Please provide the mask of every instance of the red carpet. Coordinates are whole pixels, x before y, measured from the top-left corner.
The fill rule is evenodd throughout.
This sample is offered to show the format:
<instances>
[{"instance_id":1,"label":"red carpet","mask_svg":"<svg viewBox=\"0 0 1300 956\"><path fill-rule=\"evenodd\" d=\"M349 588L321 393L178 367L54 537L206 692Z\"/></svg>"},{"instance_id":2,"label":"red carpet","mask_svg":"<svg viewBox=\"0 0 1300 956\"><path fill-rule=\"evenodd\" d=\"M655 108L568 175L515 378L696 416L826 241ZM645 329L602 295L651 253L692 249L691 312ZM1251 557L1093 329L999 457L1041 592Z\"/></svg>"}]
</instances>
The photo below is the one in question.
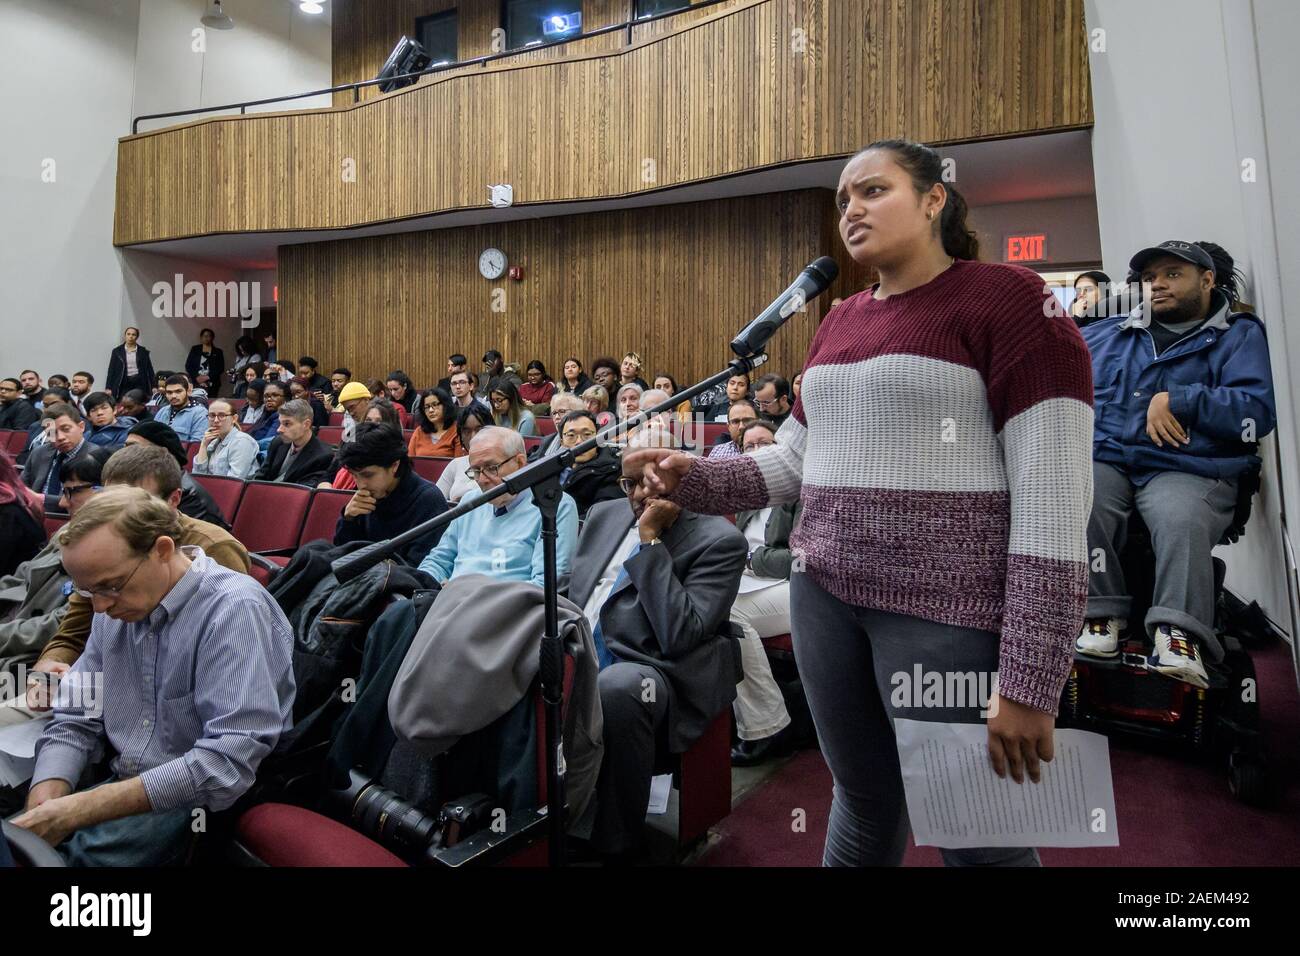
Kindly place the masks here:
<instances>
[{"instance_id":1,"label":"red carpet","mask_svg":"<svg viewBox=\"0 0 1300 956\"><path fill-rule=\"evenodd\" d=\"M1300 864L1300 705L1289 648L1281 643L1253 653L1257 667L1262 717L1269 763L1284 788L1281 799L1266 811L1237 802L1228 791L1226 765L1193 762L1112 742L1111 757L1121 846L1101 849L1046 848L1040 851L1045 866L1275 866ZM819 866L831 799L831 776L818 751L802 752L754 792L716 828L722 839L698 862L703 866ZM940 853L935 847L909 847L904 862L908 866L941 866ZM794 832L798 809L806 812L806 832Z\"/></svg>"}]
</instances>

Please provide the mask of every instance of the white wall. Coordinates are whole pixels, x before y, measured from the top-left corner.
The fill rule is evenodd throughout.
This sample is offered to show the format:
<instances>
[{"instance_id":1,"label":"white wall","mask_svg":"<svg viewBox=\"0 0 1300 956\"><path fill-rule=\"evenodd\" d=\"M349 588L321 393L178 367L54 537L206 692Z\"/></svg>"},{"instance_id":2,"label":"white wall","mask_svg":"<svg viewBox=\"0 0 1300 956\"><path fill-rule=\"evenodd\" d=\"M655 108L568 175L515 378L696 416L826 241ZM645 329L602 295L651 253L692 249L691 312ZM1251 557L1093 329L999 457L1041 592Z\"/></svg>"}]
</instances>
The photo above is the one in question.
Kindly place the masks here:
<instances>
[{"instance_id":1,"label":"white wall","mask_svg":"<svg viewBox=\"0 0 1300 956\"><path fill-rule=\"evenodd\" d=\"M31 366L45 375L83 368L101 377L124 325L139 325L158 366L179 367L200 325L215 327L221 347L233 351L232 320L183 320L172 325L154 318L143 290L177 270L197 281L245 278L230 272L112 247L118 137L129 134L132 116L328 87L330 80L329 16L308 17L284 0L225 0L236 29L205 32L206 53L192 51L193 34L205 6L203 0L4 0L0 23L0 235L0 341L4 342L0 375ZM328 106L328 98L296 101L288 108ZM54 182L41 181L46 159L54 160Z\"/></svg>"},{"instance_id":2,"label":"white wall","mask_svg":"<svg viewBox=\"0 0 1300 956\"><path fill-rule=\"evenodd\" d=\"M1300 342L1288 350L1284 306L1300 303L1293 269L1287 283L1279 282L1279 261L1294 262L1300 254L1300 236L1283 216L1275 233L1271 210L1300 208L1294 102L1289 100L1300 85L1293 45L1300 32L1293 0L1087 0L1086 15L1088 30L1104 29L1105 50L1089 54L1094 105L1093 157L1104 268L1113 276L1125 276L1131 253L1166 239L1213 240L1228 249L1251 280L1246 299L1257 302L1269 336L1281 423L1276 437L1282 461L1280 476L1266 441L1264 484L1247 535L1234 547L1219 550L1229 566L1228 587L1247 600L1255 600L1282 629L1294 634L1279 513L1283 488L1294 505L1300 498L1296 488L1296 406L1288 376L1288 354L1300 357ZM1243 184L1241 162L1246 156L1259 160L1260 181Z\"/></svg>"},{"instance_id":3,"label":"white wall","mask_svg":"<svg viewBox=\"0 0 1300 956\"><path fill-rule=\"evenodd\" d=\"M980 240L982 256L989 261L1003 261L1007 235L1043 233L1048 235L1046 262L1025 264L1034 269L1043 270L1057 264L1079 265L1096 263L1103 257L1098 229L1096 197L1090 195L1049 200L1011 203L970 207L969 218Z\"/></svg>"}]
</instances>

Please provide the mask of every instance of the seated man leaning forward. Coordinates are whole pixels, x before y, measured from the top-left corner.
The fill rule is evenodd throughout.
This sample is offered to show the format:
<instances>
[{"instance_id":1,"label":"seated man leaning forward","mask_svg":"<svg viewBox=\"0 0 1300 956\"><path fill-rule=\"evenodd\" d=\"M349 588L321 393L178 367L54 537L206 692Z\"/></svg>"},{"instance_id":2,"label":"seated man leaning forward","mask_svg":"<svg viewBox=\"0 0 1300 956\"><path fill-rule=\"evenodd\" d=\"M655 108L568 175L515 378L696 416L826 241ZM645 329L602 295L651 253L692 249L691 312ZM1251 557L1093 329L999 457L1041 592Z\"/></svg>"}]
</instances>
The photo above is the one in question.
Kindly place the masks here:
<instances>
[{"instance_id":1,"label":"seated man leaning forward","mask_svg":"<svg viewBox=\"0 0 1300 956\"><path fill-rule=\"evenodd\" d=\"M736 597L747 554L747 540L726 518L694 514L667 500L651 497L625 460L620 484L628 498L595 504L587 514L573 566L569 597L590 620L600 664L598 685L604 719L604 754L597 786L597 815L591 843L602 853L615 856L632 855L639 848L657 757L684 752L735 699L737 675L736 649L730 635L729 613ZM671 433L646 432L633 437L629 448L672 441Z\"/></svg>"},{"instance_id":2,"label":"seated man leaning forward","mask_svg":"<svg viewBox=\"0 0 1300 956\"><path fill-rule=\"evenodd\" d=\"M232 806L250 787L259 764L290 727L295 686L291 667L292 631L280 607L252 577L222 567L198 550L178 547L182 524L174 508L140 488L109 488L84 505L61 533L63 563L79 593L93 602L95 617L85 651L59 685L53 719L37 743L35 769L25 812L11 821L41 836L73 865L177 865L185 862L193 845L195 809L221 810ZM76 790L86 770L105 747L111 754L112 779L92 789Z\"/></svg>"},{"instance_id":3,"label":"seated man leaning forward","mask_svg":"<svg viewBox=\"0 0 1300 956\"><path fill-rule=\"evenodd\" d=\"M430 551L419 567L441 582L466 574L483 574L506 580L531 581L541 587L545 583L540 510L535 506L531 489L515 495L505 495L450 522L437 546ZM481 428L471 442L466 475L477 483L481 494L490 491L526 464L525 447L522 437L512 429L493 426ZM557 516L557 572L562 582L568 576L577 539L578 521L576 505L570 496L562 493ZM471 491L461 502L472 500L477 494Z\"/></svg>"}]
</instances>

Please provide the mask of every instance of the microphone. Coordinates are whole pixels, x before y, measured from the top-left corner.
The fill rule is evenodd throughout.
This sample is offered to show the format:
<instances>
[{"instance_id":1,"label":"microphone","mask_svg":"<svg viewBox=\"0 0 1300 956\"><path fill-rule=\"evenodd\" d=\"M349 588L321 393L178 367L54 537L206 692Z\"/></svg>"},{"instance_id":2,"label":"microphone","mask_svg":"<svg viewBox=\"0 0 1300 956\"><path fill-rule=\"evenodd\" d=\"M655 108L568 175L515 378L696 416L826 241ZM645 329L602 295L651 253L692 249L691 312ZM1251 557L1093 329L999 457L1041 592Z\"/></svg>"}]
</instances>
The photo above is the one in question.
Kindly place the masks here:
<instances>
[{"instance_id":1,"label":"microphone","mask_svg":"<svg viewBox=\"0 0 1300 956\"><path fill-rule=\"evenodd\" d=\"M806 267L791 285L758 316L745 327L731 343L732 351L743 359L759 353L774 334L794 313L802 310L807 302L822 294L840 272L836 263L830 256L822 256Z\"/></svg>"}]
</instances>

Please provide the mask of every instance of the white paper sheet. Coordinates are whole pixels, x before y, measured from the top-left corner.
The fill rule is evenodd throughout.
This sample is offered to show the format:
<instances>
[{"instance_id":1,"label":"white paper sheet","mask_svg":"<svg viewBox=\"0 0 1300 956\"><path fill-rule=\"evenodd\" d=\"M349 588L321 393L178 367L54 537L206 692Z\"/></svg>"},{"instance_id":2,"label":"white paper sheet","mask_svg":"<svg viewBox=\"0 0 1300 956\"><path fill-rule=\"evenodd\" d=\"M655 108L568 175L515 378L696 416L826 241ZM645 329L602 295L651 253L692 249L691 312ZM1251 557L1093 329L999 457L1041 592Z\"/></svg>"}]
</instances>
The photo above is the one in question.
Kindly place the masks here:
<instances>
[{"instance_id":1,"label":"white paper sheet","mask_svg":"<svg viewBox=\"0 0 1300 956\"><path fill-rule=\"evenodd\" d=\"M50 714L37 719L27 720L0 728L0 786L15 787L30 779L34 770L35 758L35 744L49 723Z\"/></svg>"},{"instance_id":2,"label":"white paper sheet","mask_svg":"<svg viewBox=\"0 0 1300 956\"><path fill-rule=\"evenodd\" d=\"M652 777L649 803L647 811L647 815L663 815L667 810L672 787L673 774L666 774Z\"/></svg>"},{"instance_id":3,"label":"white paper sheet","mask_svg":"<svg viewBox=\"0 0 1300 956\"><path fill-rule=\"evenodd\" d=\"M895 726L908 811L916 844L953 848L1008 846L1056 847L1119 846L1107 739L1102 735L1076 730L1056 730L1054 760L1041 764L1041 782L1018 784L1009 776L998 779L987 756L987 725L932 722L896 719Z\"/></svg>"}]
</instances>

